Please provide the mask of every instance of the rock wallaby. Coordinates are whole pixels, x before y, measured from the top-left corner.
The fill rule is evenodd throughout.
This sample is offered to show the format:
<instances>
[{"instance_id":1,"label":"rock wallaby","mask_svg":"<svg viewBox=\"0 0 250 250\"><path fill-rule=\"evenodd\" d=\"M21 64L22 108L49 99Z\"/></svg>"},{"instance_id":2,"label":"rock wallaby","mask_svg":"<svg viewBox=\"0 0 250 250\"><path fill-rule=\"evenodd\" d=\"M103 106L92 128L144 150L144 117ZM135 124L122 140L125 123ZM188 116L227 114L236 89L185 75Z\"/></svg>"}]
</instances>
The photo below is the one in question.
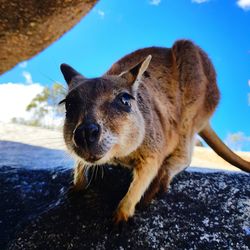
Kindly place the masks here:
<instances>
[{"instance_id":1,"label":"rock wallaby","mask_svg":"<svg viewBox=\"0 0 250 250\"><path fill-rule=\"evenodd\" d=\"M117 223L128 220L134 213L136 204L141 200L147 203L160 191L166 191L173 177L190 165L195 135L199 134L214 150L220 156L230 163L245 171L250 172L250 163L244 160L231 151L219 138L210 126L209 121L219 101L219 92L216 81L216 75L213 65L205 52L189 40L179 40L170 48L151 47L138 50L124 57L117 62L101 77L88 79L66 64L61 64L61 70L68 85L68 93L66 97L61 103L65 103L66 113L64 128L64 138L68 149L76 158L76 164L74 172L74 185L76 189L84 189L88 183L85 172L86 168L107 163L114 164L120 164L131 169L133 173L133 179L126 194L119 204L114 214L114 222Z\"/></svg>"}]
</instances>

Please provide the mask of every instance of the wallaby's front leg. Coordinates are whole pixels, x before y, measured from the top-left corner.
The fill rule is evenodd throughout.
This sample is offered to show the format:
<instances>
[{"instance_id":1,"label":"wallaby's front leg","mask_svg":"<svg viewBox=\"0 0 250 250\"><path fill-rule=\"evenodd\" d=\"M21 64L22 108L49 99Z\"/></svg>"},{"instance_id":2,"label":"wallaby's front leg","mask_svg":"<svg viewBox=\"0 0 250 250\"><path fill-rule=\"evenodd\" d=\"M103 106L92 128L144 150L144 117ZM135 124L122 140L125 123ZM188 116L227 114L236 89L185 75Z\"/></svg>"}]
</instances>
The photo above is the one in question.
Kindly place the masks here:
<instances>
[{"instance_id":1,"label":"wallaby's front leg","mask_svg":"<svg viewBox=\"0 0 250 250\"><path fill-rule=\"evenodd\" d=\"M152 158L142 162L144 163L140 163L134 168L133 173L133 180L126 195L124 197L119 204L117 209L114 215L114 224L118 224L123 221L127 221L129 218L133 216L136 204L139 202L142 196L156 175L159 169L160 164L156 159Z\"/></svg>"},{"instance_id":2,"label":"wallaby's front leg","mask_svg":"<svg viewBox=\"0 0 250 250\"><path fill-rule=\"evenodd\" d=\"M86 187L87 183L87 179L85 175L85 167L83 163L79 161L78 161L75 166L74 171L74 188L76 191L80 191L84 189Z\"/></svg>"}]
</instances>

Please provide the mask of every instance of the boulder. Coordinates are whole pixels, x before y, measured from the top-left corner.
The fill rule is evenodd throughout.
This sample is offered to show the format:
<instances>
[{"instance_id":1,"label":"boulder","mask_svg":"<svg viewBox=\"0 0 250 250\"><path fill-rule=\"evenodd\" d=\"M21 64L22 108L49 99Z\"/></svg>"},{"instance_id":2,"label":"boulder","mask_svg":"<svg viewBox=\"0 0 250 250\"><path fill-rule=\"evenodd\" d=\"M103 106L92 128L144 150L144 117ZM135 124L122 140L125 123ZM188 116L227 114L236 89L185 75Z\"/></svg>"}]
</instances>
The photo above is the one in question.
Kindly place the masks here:
<instances>
[{"instance_id":1,"label":"boulder","mask_svg":"<svg viewBox=\"0 0 250 250\"><path fill-rule=\"evenodd\" d=\"M27 0L23 1L17 0L0 0L0 69L0 74L1 74L10 69L20 62L29 59L47 47L75 25L93 6L98 0L44 0L40 1L36 0Z\"/></svg>"},{"instance_id":2,"label":"boulder","mask_svg":"<svg viewBox=\"0 0 250 250\"><path fill-rule=\"evenodd\" d=\"M59 167L52 169L26 169L8 166L1 166L0 171L1 205L0 230L2 234L0 249L62 249L196 249L249 249L250 245L250 183L248 174L218 172L212 173L190 172L185 171L175 178L168 192L158 197L146 208L138 208L132 220L121 228L112 227L112 214L119 201L126 192L130 182L131 173L123 168L106 166L101 170L89 174L93 181L85 192L75 193L68 190L71 184L72 176L72 170Z\"/></svg>"}]
</instances>

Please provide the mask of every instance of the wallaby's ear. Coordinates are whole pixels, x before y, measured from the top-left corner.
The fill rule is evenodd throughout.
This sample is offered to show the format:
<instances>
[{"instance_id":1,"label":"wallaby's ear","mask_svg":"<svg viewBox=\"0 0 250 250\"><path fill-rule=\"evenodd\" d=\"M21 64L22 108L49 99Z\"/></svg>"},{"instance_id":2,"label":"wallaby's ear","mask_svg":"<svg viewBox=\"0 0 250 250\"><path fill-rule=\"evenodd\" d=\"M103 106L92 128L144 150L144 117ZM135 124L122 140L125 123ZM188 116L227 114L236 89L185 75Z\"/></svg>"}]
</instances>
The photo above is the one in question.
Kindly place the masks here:
<instances>
[{"instance_id":1,"label":"wallaby's ear","mask_svg":"<svg viewBox=\"0 0 250 250\"><path fill-rule=\"evenodd\" d=\"M67 82L68 86L72 85L71 84L72 79L77 76L80 78L84 79L84 77L78 72L70 66L66 64L61 64L60 68L66 82Z\"/></svg>"},{"instance_id":2,"label":"wallaby's ear","mask_svg":"<svg viewBox=\"0 0 250 250\"><path fill-rule=\"evenodd\" d=\"M151 60L152 56L150 55L148 55L145 60L142 61L127 71L121 73L120 76L126 79L128 83L132 88L133 92L136 92L139 86L141 78L147 69Z\"/></svg>"}]
</instances>

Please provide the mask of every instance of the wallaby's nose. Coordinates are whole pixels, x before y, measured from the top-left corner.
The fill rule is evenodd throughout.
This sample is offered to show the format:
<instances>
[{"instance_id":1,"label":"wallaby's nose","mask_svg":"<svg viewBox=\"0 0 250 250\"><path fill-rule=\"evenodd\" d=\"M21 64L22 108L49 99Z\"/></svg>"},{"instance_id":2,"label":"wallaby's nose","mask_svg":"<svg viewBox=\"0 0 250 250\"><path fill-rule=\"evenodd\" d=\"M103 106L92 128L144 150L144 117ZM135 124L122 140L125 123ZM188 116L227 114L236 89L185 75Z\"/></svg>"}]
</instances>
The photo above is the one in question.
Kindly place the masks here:
<instances>
[{"instance_id":1,"label":"wallaby's nose","mask_svg":"<svg viewBox=\"0 0 250 250\"><path fill-rule=\"evenodd\" d=\"M85 126L85 134L87 142L88 143L90 144L95 142L99 139L100 131L100 126L98 124L92 123Z\"/></svg>"},{"instance_id":2,"label":"wallaby's nose","mask_svg":"<svg viewBox=\"0 0 250 250\"><path fill-rule=\"evenodd\" d=\"M88 124L83 124L78 127L75 131L74 138L77 145L81 146L85 143L89 146L94 143L98 141L100 137L100 125L95 123L86 123Z\"/></svg>"}]
</instances>

